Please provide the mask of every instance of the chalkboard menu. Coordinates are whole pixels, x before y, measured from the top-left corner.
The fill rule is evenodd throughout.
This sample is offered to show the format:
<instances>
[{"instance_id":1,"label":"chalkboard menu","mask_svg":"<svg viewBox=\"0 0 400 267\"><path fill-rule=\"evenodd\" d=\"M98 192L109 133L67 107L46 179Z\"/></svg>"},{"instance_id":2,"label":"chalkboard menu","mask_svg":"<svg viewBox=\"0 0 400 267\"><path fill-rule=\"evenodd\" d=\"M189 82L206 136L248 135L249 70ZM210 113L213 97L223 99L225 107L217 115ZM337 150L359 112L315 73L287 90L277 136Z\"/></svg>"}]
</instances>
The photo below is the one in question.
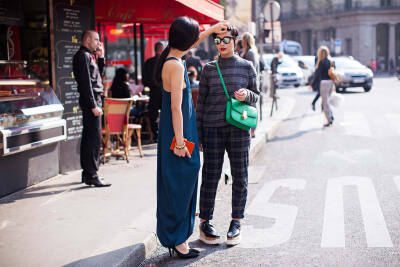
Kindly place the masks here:
<instances>
[{"instance_id":1,"label":"chalkboard menu","mask_svg":"<svg viewBox=\"0 0 400 267\"><path fill-rule=\"evenodd\" d=\"M21 26L23 23L22 1L22 0L0 0L0 24L3 24Z\"/></svg>"},{"instance_id":2,"label":"chalkboard menu","mask_svg":"<svg viewBox=\"0 0 400 267\"><path fill-rule=\"evenodd\" d=\"M94 29L94 4L93 0L53 0L54 47L55 59L55 71L56 83L54 86L57 94L64 107L64 117L67 122L67 143L61 143L60 164L62 170L64 165L72 165L64 168L65 170L76 169L74 165L78 165L79 159L79 146L78 148L82 130L82 114L78 103L79 95L76 82L73 75L72 64L73 57L80 46L81 33L85 30L90 29ZM63 160L63 158L68 157L68 159Z\"/></svg>"}]
</instances>

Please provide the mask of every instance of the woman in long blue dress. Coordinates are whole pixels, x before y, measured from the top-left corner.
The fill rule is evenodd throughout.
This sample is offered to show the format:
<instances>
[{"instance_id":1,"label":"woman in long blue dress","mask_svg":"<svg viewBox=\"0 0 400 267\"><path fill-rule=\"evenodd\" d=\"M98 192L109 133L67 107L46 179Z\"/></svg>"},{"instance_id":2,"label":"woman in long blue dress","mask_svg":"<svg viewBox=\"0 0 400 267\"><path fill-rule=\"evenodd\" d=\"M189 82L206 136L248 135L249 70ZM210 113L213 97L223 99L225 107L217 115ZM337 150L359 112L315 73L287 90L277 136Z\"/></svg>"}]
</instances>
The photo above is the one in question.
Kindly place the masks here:
<instances>
[{"instance_id":1,"label":"woman in long blue dress","mask_svg":"<svg viewBox=\"0 0 400 267\"><path fill-rule=\"evenodd\" d=\"M199 256L199 251L189 248L187 241L193 231L195 215L197 194L198 174L200 167L200 159L195 115L192 102L189 82L185 65L181 59L187 51L196 46L210 34L224 32L229 25L225 23L220 23L213 26L201 33L198 22L188 17L178 17L172 24L169 31L169 43L162 53L156 66L155 79L162 87L162 106L159 127L157 163L157 235L162 245L177 253L180 258L191 258ZM191 155L183 139L196 143ZM174 149L170 150L171 142L176 136L176 143Z\"/></svg>"}]
</instances>

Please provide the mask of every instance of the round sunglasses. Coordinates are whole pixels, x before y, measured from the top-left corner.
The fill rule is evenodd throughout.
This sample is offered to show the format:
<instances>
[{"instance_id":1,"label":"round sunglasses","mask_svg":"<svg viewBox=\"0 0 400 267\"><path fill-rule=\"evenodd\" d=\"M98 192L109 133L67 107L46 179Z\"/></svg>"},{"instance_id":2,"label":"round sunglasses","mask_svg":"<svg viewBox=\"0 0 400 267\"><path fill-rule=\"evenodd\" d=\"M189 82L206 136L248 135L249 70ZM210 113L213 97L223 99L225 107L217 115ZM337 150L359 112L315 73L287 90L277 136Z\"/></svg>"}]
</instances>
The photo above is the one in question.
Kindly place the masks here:
<instances>
[{"instance_id":1,"label":"round sunglasses","mask_svg":"<svg viewBox=\"0 0 400 267\"><path fill-rule=\"evenodd\" d=\"M217 45L221 44L221 42L225 42L223 43L228 44L232 41L230 40L235 38L231 36L226 36L222 38L217 37L214 39L214 43Z\"/></svg>"}]
</instances>

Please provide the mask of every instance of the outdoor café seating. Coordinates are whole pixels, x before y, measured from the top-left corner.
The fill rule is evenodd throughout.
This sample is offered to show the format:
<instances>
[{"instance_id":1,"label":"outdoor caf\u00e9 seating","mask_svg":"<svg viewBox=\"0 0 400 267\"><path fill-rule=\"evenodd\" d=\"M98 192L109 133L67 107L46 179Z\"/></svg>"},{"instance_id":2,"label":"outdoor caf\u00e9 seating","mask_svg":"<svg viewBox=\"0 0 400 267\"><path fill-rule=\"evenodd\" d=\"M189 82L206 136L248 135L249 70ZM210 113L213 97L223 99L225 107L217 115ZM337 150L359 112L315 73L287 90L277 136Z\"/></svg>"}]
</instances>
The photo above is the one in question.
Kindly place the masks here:
<instances>
[{"instance_id":1,"label":"outdoor caf\u00e9 seating","mask_svg":"<svg viewBox=\"0 0 400 267\"><path fill-rule=\"evenodd\" d=\"M129 152L132 136L135 131L140 156L142 157L141 136L141 125L137 124L132 124L128 123L130 110L133 100L132 98L104 98L104 129L102 130L103 152L102 150L103 158L103 163L105 163L107 156L125 156L127 162L129 163ZM111 138L111 136L115 136L115 150L111 144L110 148L110 152L108 152ZM122 153L119 148L120 143L123 147Z\"/></svg>"}]
</instances>

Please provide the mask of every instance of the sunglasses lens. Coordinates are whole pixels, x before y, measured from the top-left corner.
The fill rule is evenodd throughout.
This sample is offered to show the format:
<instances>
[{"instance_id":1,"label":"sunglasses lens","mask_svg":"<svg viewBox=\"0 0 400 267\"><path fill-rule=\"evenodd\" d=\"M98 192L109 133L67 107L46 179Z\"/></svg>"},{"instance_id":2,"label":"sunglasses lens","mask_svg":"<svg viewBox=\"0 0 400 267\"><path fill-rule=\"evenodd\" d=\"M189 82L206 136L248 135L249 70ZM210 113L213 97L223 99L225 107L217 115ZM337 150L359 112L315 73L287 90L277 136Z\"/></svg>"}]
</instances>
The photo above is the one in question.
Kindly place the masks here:
<instances>
[{"instance_id":1,"label":"sunglasses lens","mask_svg":"<svg viewBox=\"0 0 400 267\"><path fill-rule=\"evenodd\" d=\"M215 38L214 41L214 43L218 45L219 44L221 43L221 39L219 38Z\"/></svg>"},{"instance_id":2,"label":"sunglasses lens","mask_svg":"<svg viewBox=\"0 0 400 267\"><path fill-rule=\"evenodd\" d=\"M223 41L225 44L229 44L231 39L232 38L226 37L225 38L224 36Z\"/></svg>"}]
</instances>

